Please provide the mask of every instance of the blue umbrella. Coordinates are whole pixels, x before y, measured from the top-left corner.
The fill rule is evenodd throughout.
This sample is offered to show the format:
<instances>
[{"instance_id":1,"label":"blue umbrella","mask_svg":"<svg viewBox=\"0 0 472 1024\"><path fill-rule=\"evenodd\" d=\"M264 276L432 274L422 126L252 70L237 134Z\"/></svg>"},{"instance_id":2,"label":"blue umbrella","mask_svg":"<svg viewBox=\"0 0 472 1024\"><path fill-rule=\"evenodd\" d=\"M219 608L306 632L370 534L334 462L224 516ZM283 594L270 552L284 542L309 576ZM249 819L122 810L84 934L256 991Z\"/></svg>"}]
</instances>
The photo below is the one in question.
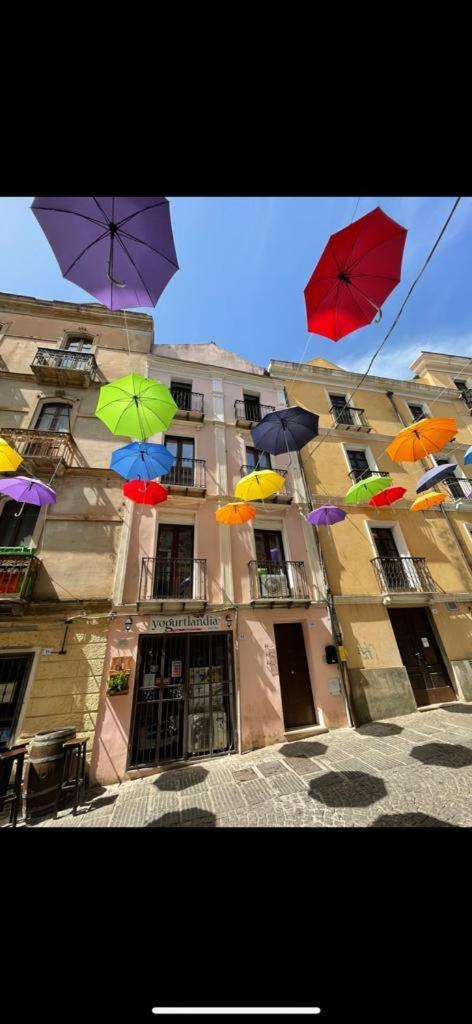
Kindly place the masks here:
<instances>
[{"instance_id":1,"label":"blue umbrella","mask_svg":"<svg viewBox=\"0 0 472 1024\"><path fill-rule=\"evenodd\" d=\"M268 452L275 455L293 451L298 451L318 434L318 415L296 406L288 408L267 414L251 432L255 445L259 450Z\"/></svg>"},{"instance_id":2,"label":"blue umbrella","mask_svg":"<svg viewBox=\"0 0 472 1024\"><path fill-rule=\"evenodd\" d=\"M133 442L116 450L112 455L109 467L128 480L134 479L151 480L167 473L170 469L174 462L174 457L167 448L162 445L148 442Z\"/></svg>"},{"instance_id":3,"label":"blue umbrella","mask_svg":"<svg viewBox=\"0 0 472 1024\"><path fill-rule=\"evenodd\" d=\"M470 446L465 454L464 459L464 464L468 465L472 463L472 446Z\"/></svg>"},{"instance_id":4,"label":"blue umbrella","mask_svg":"<svg viewBox=\"0 0 472 1024\"><path fill-rule=\"evenodd\" d=\"M441 481L454 476L454 472L457 467L456 464L451 463L449 464L445 464L435 467L423 474L418 483L416 489L416 493L420 493L426 491Z\"/></svg>"}]
</instances>

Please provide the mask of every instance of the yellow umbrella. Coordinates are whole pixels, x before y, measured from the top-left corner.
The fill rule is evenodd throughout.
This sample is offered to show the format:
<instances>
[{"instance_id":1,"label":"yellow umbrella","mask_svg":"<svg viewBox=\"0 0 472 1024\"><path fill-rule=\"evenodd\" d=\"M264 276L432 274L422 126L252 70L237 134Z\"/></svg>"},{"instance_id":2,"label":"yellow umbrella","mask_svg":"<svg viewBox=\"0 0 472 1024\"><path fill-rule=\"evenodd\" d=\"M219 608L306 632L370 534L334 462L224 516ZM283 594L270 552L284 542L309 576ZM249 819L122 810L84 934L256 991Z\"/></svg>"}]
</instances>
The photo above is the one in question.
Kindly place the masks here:
<instances>
[{"instance_id":1,"label":"yellow umbrella","mask_svg":"<svg viewBox=\"0 0 472 1024\"><path fill-rule=\"evenodd\" d=\"M431 453L440 451L457 433L457 425L455 420L451 418L424 418L400 431L386 450L386 452L393 461L398 462L404 461L413 462Z\"/></svg>"},{"instance_id":2,"label":"yellow umbrella","mask_svg":"<svg viewBox=\"0 0 472 1024\"><path fill-rule=\"evenodd\" d=\"M4 472L15 471L21 463L23 459L6 441L0 438L0 472Z\"/></svg>"},{"instance_id":3,"label":"yellow umbrella","mask_svg":"<svg viewBox=\"0 0 472 1024\"><path fill-rule=\"evenodd\" d=\"M243 477L236 486L235 491L235 497L246 500L262 500L271 496L281 489L284 485L285 481L283 476L272 470L262 470L258 471L254 471Z\"/></svg>"},{"instance_id":4,"label":"yellow umbrella","mask_svg":"<svg viewBox=\"0 0 472 1024\"><path fill-rule=\"evenodd\" d=\"M231 502L222 507L215 512L215 517L217 521L229 525L241 525L255 518L257 513L251 506L241 502Z\"/></svg>"},{"instance_id":5,"label":"yellow umbrella","mask_svg":"<svg viewBox=\"0 0 472 1024\"><path fill-rule=\"evenodd\" d=\"M419 511L428 509L445 501L447 498L447 494L434 491L430 491L423 494L413 502L410 508L411 511Z\"/></svg>"}]
</instances>

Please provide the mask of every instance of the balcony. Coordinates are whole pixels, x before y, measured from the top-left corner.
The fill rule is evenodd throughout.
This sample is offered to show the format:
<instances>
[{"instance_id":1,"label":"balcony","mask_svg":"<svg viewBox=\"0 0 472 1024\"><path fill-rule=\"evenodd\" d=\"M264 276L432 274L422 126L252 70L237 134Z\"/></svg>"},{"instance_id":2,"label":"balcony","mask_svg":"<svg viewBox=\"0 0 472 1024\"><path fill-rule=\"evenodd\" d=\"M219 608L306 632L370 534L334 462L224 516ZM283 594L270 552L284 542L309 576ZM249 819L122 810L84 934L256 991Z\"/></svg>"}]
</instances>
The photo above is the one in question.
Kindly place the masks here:
<instances>
[{"instance_id":1,"label":"balcony","mask_svg":"<svg viewBox=\"0 0 472 1024\"><path fill-rule=\"evenodd\" d=\"M41 562L33 555L29 549L0 549L0 604L23 604L31 599L34 582Z\"/></svg>"},{"instance_id":2,"label":"balcony","mask_svg":"<svg viewBox=\"0 0 472 1024\"><path fill-rule=\"evenodd\" d=\"M437 592L438 588L428 569L425 558L417 557L399 557L381 556L371 560L381 592L385 594L432 594Z\"/></svg>"},{"instance_id":3,"label":"balcony","mask_svg":"<svg viewBox=\"0 0 472 1024\"><path fill-rule=\"evenodd\" d=\"M39 476L43 473L51 472L57 469L57 475L61 476L66 468L71 466L75 453L75 446L72 436L67 432L61 432L21 429L1 427L1 436L24 458L24 468L28 468L35 476Z\"/></svg>"},{"instance_id":4,"label":"balcony","mask_svg":"<svg viewBox=\"0 0 472 1024\"><path fill-rule=\"evenodd\" d=\"M465 403L472 414L472 388L468 388L461 391L460 396Z\"/></svg>"},{"instance_id":5,"label":"balcony","mask_svg":"<svg viewBox=\"0 0 472 1024\"><path fill-rule=\"evenodd\" d=\"M348 475L352 482L352 484L358 483L358 482L371 476L390 477L390 473L386 471L380 471L376 469L374 470L369 467L362 471L354 469L355 470L350 471Z\"/></svg>"},{"instance_id":6,"label":"balcony","mask_svg":"<svg viewBox=\"0 0 472 1024\"><path fill-rule=\"evenodd\" d=\"M275 407L272 406L262 405L256 400L245 399L244 401L235 400L235 417L236 425L243 427L250 428L258 423L268 414L275 411Z\"/></svg>"},{"instance_id":7,"label":"balcony","mask_svg":"<svg viewBox=\"0 0 472 1024\"><path fill-rule=\"evenodd\" d=\"M171 560L160 557L146 557L142 559L140 576L138 604L142 602L155 605L160 611L185 608L196 609L205 608L207 601L207 566L206 559L183 559Z\"/></svg>"},{"instance_id":8,"label":"balcony","mask_svg":"<svg viewBox=\"0 0 472 1024\"><path fill-rule=\"evenodd\" d=\"M472 482L465 477L457 477L453 474L445 479L441 482L446 485L452 497L457 500L466 499L472 500Z\"/></svg>"},{"instance_id":9,"label":"balcony","mask_svg":"<svg viewBox=\"0 0 472 1024\"><path fill-rule=\"evenodd\" d=\"M285 484L283 489L278 493L264 500L264 501L281 504L289 504L293 501L293 496L287 488ZM243 477L254 471L254 466L244 465L240 467L240 475ZM272 469L286 479L288 471L285 469L280 469L276 467Z\"/></svg>"},{"instance_id":10,"label":"balcony","mask_svg":"<svg viewBox=\"0 0 472 1024\"><path fill-rule=\"evenodd\" d=\"M205 460L195 460L187 458L176 459L169 473L161 477L161 484L169 489L169 493L204 496L206 492L206 464Z\"/></svg>"},{"instance_id":11,"label":"balcony","mask_svg":"<svg viewBox=\"0 0 472 1024\"><path fill-rule=\"evenodd\" d=\"M301 604L310 605L310 595L303 562L283 561L249 561L249 567L251 604L273 606Z\"/></svg>"},{"instance_id":12,"label":"balcony","mask_svg":"<svg viewBox=\"0 0 472 1024\"><path fill-rule=\"evenodd\" d=\"M349 405L342 406L332 405L329 411L331 413L335 426L343 430L352 430L357 431L370 432L371 428L366 418L364 409L349 406Z\"/></svg>"},{"instance_id":13,"label":"balcony","mask_svg":"<svg viewBox=\"0 0 472 1024\"><path fill-rule=\"evenodd\" d=\"M178 410L175 415L176 419L183 419L195 421L203 421L204 417L204 395L199 393L192 392L182 388L175 387L171 387L170 391L172 396L178 407Z\"/></svg>"},{"instance_id":14,"label":"balcony","mask_svg":"<svg viewBox=\"0 0 472 1024\"><path fill-rule=\"evenodd\" d=\"M86 388L97 379L97 366L94 355L90 353L83 353L57 349L38 348L31 367L37 381L46 384L66 384L66 385Z\"/></svg>"}]
</instances>

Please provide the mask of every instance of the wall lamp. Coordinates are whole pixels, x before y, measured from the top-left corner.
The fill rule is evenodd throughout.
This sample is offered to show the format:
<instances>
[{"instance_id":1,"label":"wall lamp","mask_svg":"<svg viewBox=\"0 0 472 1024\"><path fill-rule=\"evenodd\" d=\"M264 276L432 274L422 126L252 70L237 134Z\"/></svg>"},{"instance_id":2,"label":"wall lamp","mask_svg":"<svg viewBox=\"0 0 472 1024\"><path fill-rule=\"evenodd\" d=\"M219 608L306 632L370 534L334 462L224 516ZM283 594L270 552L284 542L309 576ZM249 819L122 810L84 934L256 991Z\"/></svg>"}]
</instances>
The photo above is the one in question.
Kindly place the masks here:
<instances>
[{"instance_id":1,"label":"wall lamp","mask_svg":"<svg viewBox=\"0 0 472 1024\"><path fill-rule=\"evenodd\" d=\"M230 628L232 625L232 618L228 613L225 618L225 622L228 628Z\"/></svg>"},{"instance_id":2,"label":"wall lamp","mask_svg":"<svg viewBox=\"0 0 472 1024\"><path fill-rule=\"evenodd\" d=\"M127 632L129 632L130 631L133 624L133 620L130 616L125 620L124 625Z\"/></svg>"}]
</instances>

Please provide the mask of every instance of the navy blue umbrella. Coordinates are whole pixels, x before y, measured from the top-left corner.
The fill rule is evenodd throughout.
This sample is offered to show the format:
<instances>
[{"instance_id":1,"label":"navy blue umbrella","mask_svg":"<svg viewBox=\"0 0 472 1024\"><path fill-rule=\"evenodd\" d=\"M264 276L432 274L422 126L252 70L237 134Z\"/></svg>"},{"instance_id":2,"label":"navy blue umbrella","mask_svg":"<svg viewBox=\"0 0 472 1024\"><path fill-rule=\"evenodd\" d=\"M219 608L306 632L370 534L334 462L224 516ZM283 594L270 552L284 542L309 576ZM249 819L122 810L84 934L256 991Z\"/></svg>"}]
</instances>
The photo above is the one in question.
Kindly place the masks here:
<instances>
[{"instance_id":1,"label":"navy blue umbrella","mask_svg":"<svg viewBox=\"0 0 472 1024\"><path fill-rule=\"evenodd\" d=\"M457 467L457 464L448 464L446 463L431 469L424 473L418 482L416 489L416 493L420 493L426 491L431 487L440 482L454 475L454 472Z\"/></svg>"},{"instance_id":2,"label":"navy blue umbrella","mask_svg":"<svg viewBox=\"0 0 472 1024\"><path fill-rule=\"evenodd\" d=\"M275 455L293 451L299 451L318 434L318 415L296 406L288 408L267 414L251 432L255 445L259 450L268 452Z\"/></svg>"}]
</instances>

